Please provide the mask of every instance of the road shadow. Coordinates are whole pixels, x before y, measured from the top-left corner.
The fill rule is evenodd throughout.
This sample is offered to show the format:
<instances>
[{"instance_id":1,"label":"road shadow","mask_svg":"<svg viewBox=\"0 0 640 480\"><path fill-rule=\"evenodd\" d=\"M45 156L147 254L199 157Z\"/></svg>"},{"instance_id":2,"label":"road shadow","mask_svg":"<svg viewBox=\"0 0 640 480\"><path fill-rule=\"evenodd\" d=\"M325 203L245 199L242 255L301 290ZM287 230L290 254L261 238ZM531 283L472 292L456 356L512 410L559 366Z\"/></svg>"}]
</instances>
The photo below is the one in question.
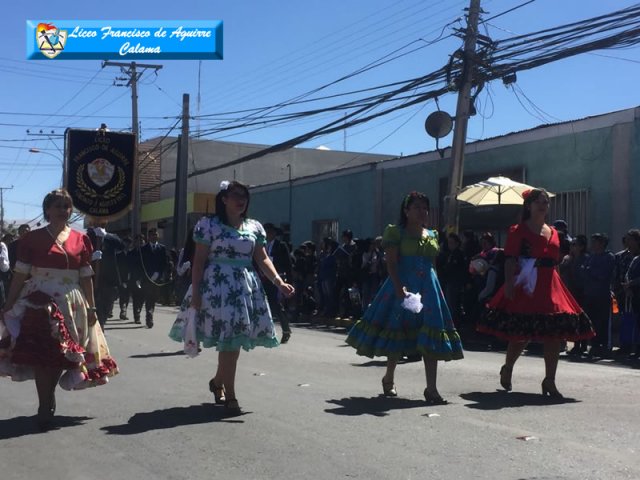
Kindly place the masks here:
<instances>
[{"instance_id":1,"label":"road shadow","mask_svg":"<svg viewBox=\"0 0 640 480\"><path fill-rule=\"evenodd\" d=\"M371 360L366 362L360 363L351 363L350 366L361 367L386 367L388 361L384 360ZM416 358L411 359L406 357L404 357L398 361L398 365L422 362L422 357Z\"/></svg>"},{"instance_id":2,"label":"road shadow","mask_svg":"<svg viewBox=\"0 0 640 480\"><path fill-rule=\"evenodd\" d=\"M0 440L10 439L28 435L44 433L37 428L35 416L21 416L3 420L0 420ZM72 427L83 425L86 421L94 419L91 417L77 416L66 416L56 415L54 418L54 424L50 430L58 430L63 428Z\"/></svg>"},{"instance_id":3,"label":"road shadow","mask_svg":"<svg viewBox=\"0 0 640 480\"><path fill-rule=\"evenodd\" d=\"M376 397L350 397L341 399L327 400L327 402L338 406L334 408L325 409L325 412L337 415L350 416L370 415L380 417L387 416L393 410L397 410L423 407L427 404L421 400L415 400L393 397L386 397L381 395Z\"/></svg>"},{"instance_id":4,"label":"road shadow","mask_svg":"<svg viewBox=\"0 0 640 480\"><path fill-rule=\"evenodd\" d=\"M387 362L385 361L387 360L372 360L362 363L353 363L349 364L352 366L359 367L386 367Z\"/></svg>"},{"instance_id":5,"label":"road shadow","mask_svg":"<svg viewBox=\"0 0 640 480\"><path fill-rule=\"evenodd\" d=\"M507 392L499 390L494 392L473 392L459 395L465 400L476 403L464 405L468 408L483 410L498 410L508 408L517 408L529 406L543 406L567 404L580 402L579 400L567 397L560 399L553 398L539 394L518 392Z\"/></svg>"},{"instance_id":6,"label":"road shadow","mask_svg":"<svg viewBox=\"0 0 640 480\"><path fill-rule=\"evenodd\" d=\"M185 355L183 350L172 352L157 352L146 354L129 355L129 358L140 359L153 358L157 358L177 356Z\"/></svg>"},{"instance_id":7,"label":"road shadow","mask_svg":"<svg viewBox=\"0 0 640 480\"><path fill-rule=\"evenodd\" d=\"M132 435L139 434L154 430L161 430L190 425L205 424L214 422L237 423L245 423L238 418L253 412L244 411L239 415L230 416L223 407L214 405L210 403L204 403L200 405L194 405L186 407L176 407L148 412L134 414L126 424L106 426L100 429L111 435Z\"/></svg>"},{"instance_id":8,"label":"road shadow","mask_svg":"<svg viewBox=\"0 0 640 480\"><path fill-rule=\"evenodd\" d=\"M129 330L140 329L147 328L143 325L139 324L134 324L122 326L111 326L107 324L104 329L104 331L117 330Z\"/></svg>"},{"instance_id":9,"label":"road shadow","mask_svg":"<svg viewBox=\"0 0 640 480\"><path fill-rule=\"evenodd\" d=\"M346 334L350 328L336 326L320 322L290 322L298 328L310 330L320 331L339 334L340 335L346 335Z\"/></svg>"}]
</instances>

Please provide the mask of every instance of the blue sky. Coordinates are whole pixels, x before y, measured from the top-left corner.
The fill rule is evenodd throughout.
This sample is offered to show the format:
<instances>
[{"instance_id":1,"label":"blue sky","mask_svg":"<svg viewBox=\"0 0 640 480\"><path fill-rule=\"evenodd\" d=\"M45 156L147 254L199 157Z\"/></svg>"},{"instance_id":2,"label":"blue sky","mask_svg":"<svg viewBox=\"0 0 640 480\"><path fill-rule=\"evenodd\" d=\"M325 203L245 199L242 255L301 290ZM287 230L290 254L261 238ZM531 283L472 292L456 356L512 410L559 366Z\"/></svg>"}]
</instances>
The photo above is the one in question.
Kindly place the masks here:
<instances>
[{"instance_id":1,"label":"blue sky","mask_svg":"<svg viewBox=\"0 0 640 480\"><path fill-rule=\"evenodd\" d=\"M43 194L59 185L62 139L28 135L26 131L62 134L66 127L95 128L104 121L113 129L130 129L131 102L129 89L111 85L119 72L112 68L100 69L101 61L26 61L25 42L25 20L88 19L120 20L189 19L223 20L224 24L224 60L201 62L201 101L198 107L198 61L148 61L164 64L157 76L149 73L141 79L138 98L142 140L165 134L180 113L182 93L190 93L192 114L204 115L274 105L342 77L394 51L406 52L422 41L450 34L469 0L346 0L302 1L298 0L152 1L113 0L105 4L32 0L4 4L4 47L0 54L0 187L15 187L4 192L5 220L36 218ZM541 110L537 112L520 95L525 110L512 90L496 81L479 96L478 113L469 123L469 139L485 138L556 121L568 120L636 106L639 102L631 80L640 77L639 48L595 52L617 58L586 54L518 74L517 87ZM434 149L435 143L424 131L424 119L437 108L431 101L347 130L346 147L351 151L406 155ZM632 1L539 0L489 22L483 33L498 39L591 17L631 5ZM336 94L416 77L442 67L462 41L451 37L327 89L322 94ZM206 138L269 144L279 143L336 118L328 116L224 137L213 135ZM483 0L485 18L521 4L524 0ZM303 146L343 149L345 136L341 132L308 142ZM455 94L440 98L440 108L454 114ZM210 121L192 121L193 132L210 128ZM29 148L38 148L41 153L30 153ZM440 146L451 143L447 137Z\"/></svg>"}]
</instances>

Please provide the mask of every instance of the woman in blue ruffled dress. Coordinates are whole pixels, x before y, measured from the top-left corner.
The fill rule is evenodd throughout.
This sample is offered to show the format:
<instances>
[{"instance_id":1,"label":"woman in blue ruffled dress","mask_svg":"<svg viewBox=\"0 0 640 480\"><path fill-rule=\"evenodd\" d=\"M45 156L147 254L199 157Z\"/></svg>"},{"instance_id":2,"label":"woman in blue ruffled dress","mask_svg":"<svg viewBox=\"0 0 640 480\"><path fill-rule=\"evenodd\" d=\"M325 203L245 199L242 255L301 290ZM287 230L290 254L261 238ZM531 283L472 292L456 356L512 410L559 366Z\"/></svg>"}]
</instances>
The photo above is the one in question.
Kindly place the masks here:
<instances>
[{"instance_id":1,"label":"woman in blue ruffled dress","mask_svg":"<svg viewBox=\"0 0 640 480\"><path fill-rule=\"evenodd\" d=\"M379 290L363 316L352 328L346 340L361 355L369 357L380 356L387 357L387 370L382 382L384 396L396 396L394 376L398 360L403 356L421 354L424 360L427 387L424 391L425 400L432 405L448 403L440 395L437 389L437 362L463 359L462 345L433 267L439 248L437 232L426 228L429 211L429 198L422 193L412 192L402 200L399 225L390 225L385 229L383 237L388 273L388 277ZM409 294L421 294L422 310L417 314L402 305Z\"/></svg>"},{"instance_id":2,"label":"woman in blue ruffled dress","mask_svg":"<svg viewBox=\"0 0 640 480\"><path fill-rule=\"evenodd\" d=\"M195 227L193 237L196 244L192 268L192 282L181 305L181 310L168 335L176 341L184 342L187 334L189 308L195 309L195 338L205 348L216 347L219 353L217 371L209 383L209 389L214 395L216 403L224 404L230 414L237 414L241 412L235 393L235 380L236 368L241 348L248 351L257 346L270 348L278 346L274 324L263 287L253 267L254 263L278 289L283 296L290 297L294 292L293 287L283 281L275 269L265 250L266 236L263 226L256 220L248 218L249 189L241 183L224 181L216 198L216 214L202 218Z\"/></svg>"}]
</instances>

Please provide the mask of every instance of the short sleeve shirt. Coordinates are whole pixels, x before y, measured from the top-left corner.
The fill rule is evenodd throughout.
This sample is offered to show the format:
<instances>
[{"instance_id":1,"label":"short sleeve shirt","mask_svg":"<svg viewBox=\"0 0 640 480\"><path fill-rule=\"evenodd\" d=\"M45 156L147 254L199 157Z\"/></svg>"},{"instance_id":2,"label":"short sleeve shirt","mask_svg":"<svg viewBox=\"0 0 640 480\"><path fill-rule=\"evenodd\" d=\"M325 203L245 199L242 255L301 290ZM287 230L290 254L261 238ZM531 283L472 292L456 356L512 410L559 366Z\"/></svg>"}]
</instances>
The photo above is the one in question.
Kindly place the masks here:
<instances>
[{"instance_id":1,"label":"short sleeve shirt","mask_svg":"<svg viewBox=\"0 0 640 480\"><path fill-rule=\"evenodd\" d=\"M550 258L556 261L560 261L560 241L557 231L551 227L551 236L548 241L544 236L535 234L523 222L510 227L506 241L504 251L505 257L517 257L521 256L535 258Z\"/></svg>"},{"instance_id":2,"label":"short sleeve shirt","mask_svg":"<svg viewBox=\"0 0 640 480\"><path fill-rule=\"evenodd\" d=\"M93 249L90 239L87 235L72 229L67 239L63 244L57 244L45 228L41 228L28 233L19 241L17 254L16 271L23 273L30 273L32 267L79 270L82 277L91 276L93 272L90 265Z\"/></svg>"},{"instance_id":3,"label":"short sleeve shirt","mask_svg":"<svg viewBox=\"0 0 640 480\"><path fill-rule=\"evenodd\" d=\"M256 246L266 246L266 233L261 223L253 219L245 219L239 229L232 227L221 222L218 216L206 216L199 220L194 229L193 239L197 243L209 246L209 260L220 258L235 260L251 260Z\"/></svg>"},{"instance_id":4,"label":"short sleeve shirt","mask_svg":"<svg viewBox=\"0 0 640 480\"><path fill-rule=\"evenodd\" d=\"M421 237L410 236L402 226L394 225L388 225L383 234L383 247L393 246L399 249L400 255L405 256L418 256L433 257L437 256L439 250L438 233L434 230L424 229Z\"/></svg>"}]
</instances>

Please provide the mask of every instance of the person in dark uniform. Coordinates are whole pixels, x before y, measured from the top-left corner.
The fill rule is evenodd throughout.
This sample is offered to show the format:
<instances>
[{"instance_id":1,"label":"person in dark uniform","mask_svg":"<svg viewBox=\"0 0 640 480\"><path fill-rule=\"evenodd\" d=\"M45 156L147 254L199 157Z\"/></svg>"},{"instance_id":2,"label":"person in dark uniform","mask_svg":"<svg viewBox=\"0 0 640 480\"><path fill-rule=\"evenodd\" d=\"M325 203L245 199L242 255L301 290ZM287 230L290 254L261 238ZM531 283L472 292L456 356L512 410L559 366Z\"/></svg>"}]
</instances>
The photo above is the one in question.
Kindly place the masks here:
<instances>
[{"instance_id":1,"label":"person in dark uniform","mask_svg":"<svg viewBox=\"0 0 640 480\"><path fill-rule=\"evenodd\" d=\"M118 297L118 288L123 283L118 261L118 255L124 251L125 245L118 235L104 232L100 238L99 243L101 255L99 255L99 266L95 269L96 273L94 285L96 309L96 313L98 320L103 330L112 310L115 301ZM95 250L94 255L99 252Z\"/></svg>"},{"instance_id":2,"label":"person in dark uniform","mask_svg":"<svg viewBox=\"0 0 640 480\"><path fill-rule=\"evenodd\" d=\"M342 243L334 252L337 266L336 287L338 294L339 317L349 316L350 310L349 288L353 287L353 258L357 250L357 246L353 239L353 233L350 229L342 232Z\"/></svg>"},{"instance_id":3,"label":"person in dark uniform","mask_svg":"<svg viewBox=\"0 0 640 480\"><path fill-rule=\"evenodd\" d=\"M140 248L140 253L143 273L141 286L144 299L145 309L146 314L145 319L147 328L152 328L154 324L153 320L153 316L155 305L160 294L160 290L169 273L169 260L167 248L162 244L158 242L158 231L154 228L148 231L148 242Z\"/></svg>"},{"instance_id":4,"label":"person in dark uniform","mask_svg":"<svg viewBox=\"0 0 640 480\"><path fill-rule=\"evenodd\" d=\"M126 314L129 303L130 296L131 296L128 283L128 254L132 246L132 238L128 236L123 238L124 248L116 254L116 260L120 279L120 283L118 287L118 295L120 312L119 317L120 320L128 320L127 314Z\"/></svg>"},{"instance_id":5,"label":"person in dark uniform","mask_svg":"<svg viewBox=\"0 0 640 480\"><path fill-rule=\"evenodd\" d=\"M18 229L18 236L11 243L7 244L8 253L9 257L11 271L13 271L15 267L19 242L31 229L28 224L21 224Z\"/></svg>"},{"instance_id":6,"label":"person in dark uniform","mask_svg":"<svg viewBox=\"0 0 640 480\"><path fill-rule=\"evenodd\" d=\"M262 226L265 228L267 244L265 249L275 268L278 273L286 282L292 280L292 262L288 247L285 243L277 239L277 228L271 223L266 223ZM274 319L279 321L283 331L280 343L287 343L291 336L288 313L286 311L278 294L278 289L270 282L263 282L272 315Z\"/></svg>"},{"instance_id":7,"label":"person in dark uniform","mask_svg":"<svg viewBox=\"0 0 640 480\"><path fill-rule=\"evenodd\" d=\"M144 273L142 266L141 249L146 243L145 235L139 234L133 238L133 248L127 254L127 280L126 284L132 299L134 316L134 321L137 325L141 323L140 316L141 310L144 303L144 296L142 290L142 285Z\"/></svg>"}]
</instances>

